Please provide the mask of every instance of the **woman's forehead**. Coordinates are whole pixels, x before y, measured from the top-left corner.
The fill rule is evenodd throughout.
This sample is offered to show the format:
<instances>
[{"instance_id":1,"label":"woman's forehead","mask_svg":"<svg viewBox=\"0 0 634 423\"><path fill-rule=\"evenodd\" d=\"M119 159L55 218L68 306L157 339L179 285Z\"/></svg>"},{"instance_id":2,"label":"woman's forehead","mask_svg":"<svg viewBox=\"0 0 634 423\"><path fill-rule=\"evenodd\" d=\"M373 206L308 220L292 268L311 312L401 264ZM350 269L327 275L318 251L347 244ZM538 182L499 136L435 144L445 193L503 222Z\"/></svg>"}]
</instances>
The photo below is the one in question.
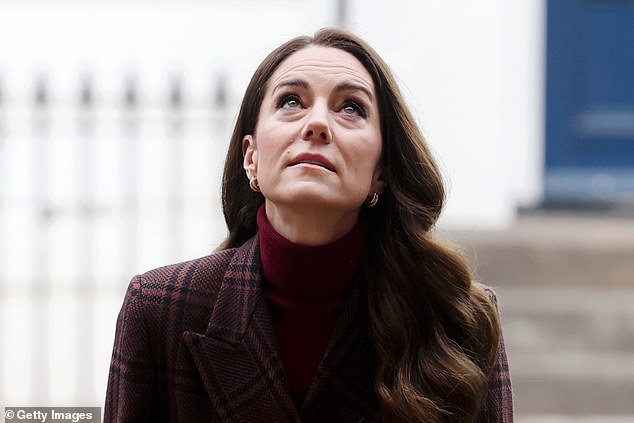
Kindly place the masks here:
<instances>
[{"instance_id":1,"label":"woman's forehead","mask_svg":"<svg viewBox=\"0 0 634 423\"><path fill-rule=\"evenodd\" d=\"M287 79L318 78L330 78L338 80L348 80L362 85L370 92L374 93L373 79L367 70L356 57L346 51L332 47L316 46L309 46L294 53L281 62L271 76L268 89L272 89Z\"/></svg>"}]
</instances>

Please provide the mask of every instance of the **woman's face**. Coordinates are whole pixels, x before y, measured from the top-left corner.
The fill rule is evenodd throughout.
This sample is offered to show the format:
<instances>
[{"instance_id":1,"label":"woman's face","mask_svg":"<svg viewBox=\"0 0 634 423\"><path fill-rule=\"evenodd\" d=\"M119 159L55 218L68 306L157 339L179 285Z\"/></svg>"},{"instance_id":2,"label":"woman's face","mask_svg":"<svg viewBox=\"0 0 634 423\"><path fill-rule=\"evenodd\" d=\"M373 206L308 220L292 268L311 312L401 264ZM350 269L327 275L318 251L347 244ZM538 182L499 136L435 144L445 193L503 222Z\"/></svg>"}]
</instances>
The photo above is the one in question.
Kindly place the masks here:
<instances>
[{"instance_id":1,"label":"woman's face","mask_svg":"<svg viewBox=\"0 0 634 423\"><path fill-rule=\"evenodd\" d=\"M245 136L243 143L245 169L249 177L257 176L262 193L266 199L268 211L270 201L277 207L311 207L350 214L356 221L360 207L368 195L374 192L382 193L383 187L380 162L382 146L379 111L373 80L369 73L355 57L340 49L317 46L311 46L294 53L283 61L269 79L254 134Z\"/></svg>"}]
</instances>

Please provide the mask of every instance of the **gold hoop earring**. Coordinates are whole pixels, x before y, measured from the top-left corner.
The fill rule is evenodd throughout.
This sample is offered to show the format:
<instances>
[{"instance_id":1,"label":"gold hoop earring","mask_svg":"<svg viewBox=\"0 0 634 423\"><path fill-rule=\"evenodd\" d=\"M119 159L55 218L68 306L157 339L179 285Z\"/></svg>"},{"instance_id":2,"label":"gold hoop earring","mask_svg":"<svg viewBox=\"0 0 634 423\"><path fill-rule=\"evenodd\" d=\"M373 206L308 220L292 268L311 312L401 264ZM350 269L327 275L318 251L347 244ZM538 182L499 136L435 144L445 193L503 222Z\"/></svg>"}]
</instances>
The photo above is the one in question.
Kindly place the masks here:
<instances>
[{"instance_id":1,"label":"gold hoop earring","mask_svg":"<svg viewBox=\"0 0 634 423\"><path fill-rule=\"evenodd\" d=\"M378 193L374 192L371 197L369 195L366 199L366 203L368 207L373 207L378 203L379 197Z\"/></svg>"},{"instance_id":2,"label":"gold hoop earring","mask_svg":"<svg viewBox=\"0 0 634 423\"><path fill-rule=\"evenodd\" d=\"M261 192L261 190L256 176L255 176L251 178L249 184L250 188L255 192Z\"/></svg>"}]
</instances>

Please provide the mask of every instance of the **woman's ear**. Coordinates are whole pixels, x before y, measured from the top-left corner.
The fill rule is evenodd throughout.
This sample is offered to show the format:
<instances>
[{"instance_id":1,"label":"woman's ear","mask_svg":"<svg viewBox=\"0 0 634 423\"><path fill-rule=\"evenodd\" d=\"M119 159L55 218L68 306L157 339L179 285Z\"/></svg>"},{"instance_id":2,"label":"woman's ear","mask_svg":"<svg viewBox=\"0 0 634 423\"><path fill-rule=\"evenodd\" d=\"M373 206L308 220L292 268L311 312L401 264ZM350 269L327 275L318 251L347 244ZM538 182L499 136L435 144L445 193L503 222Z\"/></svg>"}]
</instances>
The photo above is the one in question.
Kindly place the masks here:
<instances>
[{"instance_id":1,"label":"woman's ear","mask_svg":"<svg viewBox=\"0 0 634 423\"><path fill-rule=\"evenodd\" d=\"M255 142L252 135L245 135L242 142L243 160L243 167L249 180L257 176L257 151L256 147Z\"/></svg>"},{"instance_id":2,"label":"woman's ear","mask_svg":"<svg viewBox=\"0 0 634 423\"><path fill-rule=\"evenodd\" d=\"M387 185L387 182L385 177L385 173L383 165L379 163L374 171L371 186L370 195L375 192L378 194L382 194L385 189Z\"/></svg>"}]
</instances>

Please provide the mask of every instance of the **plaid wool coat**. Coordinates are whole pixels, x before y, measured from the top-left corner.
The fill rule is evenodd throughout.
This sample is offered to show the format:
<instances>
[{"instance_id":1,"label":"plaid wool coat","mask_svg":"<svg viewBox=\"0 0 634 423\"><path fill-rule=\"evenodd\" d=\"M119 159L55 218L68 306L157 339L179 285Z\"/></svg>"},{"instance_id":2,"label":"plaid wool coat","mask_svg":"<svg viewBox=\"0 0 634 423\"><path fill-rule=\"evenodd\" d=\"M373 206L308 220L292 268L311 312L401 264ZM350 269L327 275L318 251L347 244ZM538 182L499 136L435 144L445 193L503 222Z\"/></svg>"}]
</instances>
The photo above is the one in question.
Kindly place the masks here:
<instances>
[{"instance_id":1,"label":"plaid wool coat","mask_svg":"<svg viewBox=\"0 0 634 423\"><path fill-rule=\"evenodd\" d=\"M238 248L218 252L193 261L163 267L131 279L118 319L104 411L104 422L153 422L247 422L380 422L379 405L373 387L373 371L376 359L367 327L360 311L362 303L355 294L341 312L328 348L301 408L294 404L277 348L269 308L262 291L258 240L254 237ZM478 421L512 423L512 394L505 350L501 341L496 365L490 378L488 395Z\"/></svg>"}]
</instances>

